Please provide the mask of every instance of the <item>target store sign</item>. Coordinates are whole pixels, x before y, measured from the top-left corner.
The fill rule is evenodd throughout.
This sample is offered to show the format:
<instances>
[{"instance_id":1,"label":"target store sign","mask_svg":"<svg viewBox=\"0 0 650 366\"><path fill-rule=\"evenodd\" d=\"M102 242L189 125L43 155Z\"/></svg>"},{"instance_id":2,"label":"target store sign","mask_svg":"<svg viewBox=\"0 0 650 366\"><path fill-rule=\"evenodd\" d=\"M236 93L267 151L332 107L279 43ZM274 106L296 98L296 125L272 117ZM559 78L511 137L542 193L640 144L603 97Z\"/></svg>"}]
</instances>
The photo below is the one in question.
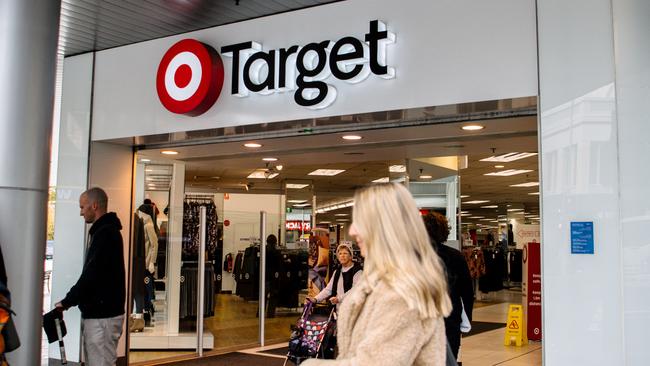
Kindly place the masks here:
<instances>
[{"instance_id":1,"label":"target store sign","mask_svg":"<svg viewBox=\"0 0 650 366\"><path fill-rule=\"evenodd\" d=\"M294 45L274 50L264 51L260 43L250 41L224 46L220 50L224 56L232 57L231 84L231 95L245 98L251 93L263 95L293 91L293 98L296 104L312 109L326 108L334 102L338 94L336 87L327 81L330 77L351 84L357 84L365 80L372 74L384 79L395 78L395 69L386 64L387 46L395 42L395 35L387 30L386 25L382 21L374 20L369 22L369 31L360 39L349 35L336 41L327 40L309 43L303 46ZM224 65L220 56L215 49L194 39L184 39L173 45L164 55L158 68L156 86L159 98L163 106L172 113L197 116L209 110L220 96L224 80Z\"/></svg>"},{"instance_id":2,"label":"target store sign","mask_svg":"<svg viewBox=\"0 0 650 366\"><path fill-rule=\"evenodd\" d=\"M157 72L156 85L158 95L161 102L165 108L174 113L192 116L197 116L205 112L212 107L220 95L224 79L224 65L217 51L208 45L192 39L185 39L176 43L166 52L161 61Z\"/></svg>"}]
</instances>

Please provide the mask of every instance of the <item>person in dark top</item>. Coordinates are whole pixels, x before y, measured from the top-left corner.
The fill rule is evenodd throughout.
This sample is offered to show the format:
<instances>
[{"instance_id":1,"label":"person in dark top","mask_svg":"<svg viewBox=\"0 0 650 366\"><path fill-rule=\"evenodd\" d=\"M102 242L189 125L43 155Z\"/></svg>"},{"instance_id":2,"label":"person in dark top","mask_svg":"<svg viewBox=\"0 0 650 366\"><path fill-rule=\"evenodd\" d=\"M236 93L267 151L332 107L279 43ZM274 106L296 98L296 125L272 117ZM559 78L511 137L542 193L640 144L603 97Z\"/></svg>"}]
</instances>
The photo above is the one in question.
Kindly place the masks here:
<instances>
[{"instance_id":1,"label":"person in dark top","mask_svg":"<svg viewBox=\"0 0 650 366\"><path fill-rule=\"evenodd\" d=\"M73 306L78 306L82 314L85 358L86 366L107 365L114 365L117 359L117 345L122 332L125 310L125 274L122 236L120 232L122 228L121 222L114 212L107 213L108 196L101 188L90 188L79 197L80 215L84 217L85 222L92 225L89 231L89 244L82 272L76 284L70 289L65 298L56 304L56 308L63 312Z\"/></svg>"},{"instance_id":2,"label":"person in dark top","mask_svg":"<svg viewBox=\"0 0 650 366\"><path fill-rule=\"evenodd\" d=\"M446 217L436 212L431 212L423 217L424 222L432 244L438 255L442 260L446 268L446 272L448 283L448 290L453 308L449 316L445 318L445 323L447 339L454 355L457 359L461 338L461 325L463 308L471 323L474 297L472 281L470 274L468 265L462 253L455 249L444 244L447 240L450 231Z\"/></svg>"},{"instance_id":3,"label":"person in dark top","mask_svg":"<svg viewBox=\"0 0 650 366\"><path fill-rule=\"evenodd\" d=\"M266 318L271 318L275 317L276 308L278 303L279 291L279 281L281 261L282 261L281 254L277 248L277 237L271 233L266 239L266 263L265 286L268 302L267 300Z\"/></svg>"}]
</instances>

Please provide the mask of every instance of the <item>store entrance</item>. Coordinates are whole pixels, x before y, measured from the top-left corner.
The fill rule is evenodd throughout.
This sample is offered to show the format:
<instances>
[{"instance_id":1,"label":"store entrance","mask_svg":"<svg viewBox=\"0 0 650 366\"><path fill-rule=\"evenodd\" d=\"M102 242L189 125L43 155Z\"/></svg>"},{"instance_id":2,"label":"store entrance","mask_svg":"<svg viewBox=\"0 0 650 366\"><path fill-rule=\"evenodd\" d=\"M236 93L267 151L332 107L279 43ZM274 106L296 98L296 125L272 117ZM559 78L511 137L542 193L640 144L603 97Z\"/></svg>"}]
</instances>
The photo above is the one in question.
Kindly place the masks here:
<instances>
[{"instance_id":1,"label":"store entrance","mask_svg":"<svg viewBox=\"0 0 650 366\"><path fill-rule=\"evenodd\" d=\"M351 220L353 192L357 187L380 182L398 182L408 186L423 211L437 211L446 216L452 229L446 244L466 252L484 251L501 253L512 265L501 266L493 279L495 287L485 288L485 273L476 272L475 296L480 305L491 306L503 300L521 302L521 268L516 265L521 241L508 234L526 226L539 224L536 115L433 125L388 128L178 147L165 147L137 151L135 202L150 200L160 210L157 219L159 233L154 273L149 277L154 289L149 298L154 314L151 321L141 329L130 333L130 362L196 355L197 330L203 328L203 353L212 354L271 344L285 345L306 296L315 296L328 282L335 264L334 250L341 242L356 247L346 232ZM201 229L206 231L203 318L197 316L199 272L197 263ZM207 213L205 227L200 219L201 206ZM482 127L473 130L464 128L469 125Z\"/></svg>"}]
</instances>

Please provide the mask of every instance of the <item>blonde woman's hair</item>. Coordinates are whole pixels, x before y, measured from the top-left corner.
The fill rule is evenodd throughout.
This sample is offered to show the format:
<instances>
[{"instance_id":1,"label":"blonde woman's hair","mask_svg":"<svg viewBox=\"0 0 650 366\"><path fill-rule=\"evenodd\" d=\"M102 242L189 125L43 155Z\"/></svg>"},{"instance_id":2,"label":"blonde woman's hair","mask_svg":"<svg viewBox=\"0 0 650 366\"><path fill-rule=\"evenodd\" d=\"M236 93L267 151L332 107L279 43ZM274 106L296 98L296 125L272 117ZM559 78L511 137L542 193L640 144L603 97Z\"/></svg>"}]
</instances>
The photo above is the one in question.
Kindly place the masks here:
<instances>
[{"instance_id":1,"label":"blonde woman's hair","mask_svg":"<svg viewBox=\"0 0 650 366\"><path fill-rule=\"evenodd\" d=\"M446 276L440 259L431 246L429 238L419 211L414 200L408 190L402 184L377 184L358 190L354 196L353 224L363 240L366 256L364 263L364 273L371 284L383 279L404 299L410 309L417 310L422 318L443 317L449 314L452 307L447 292Z\"/></svg>"}]
</instances>

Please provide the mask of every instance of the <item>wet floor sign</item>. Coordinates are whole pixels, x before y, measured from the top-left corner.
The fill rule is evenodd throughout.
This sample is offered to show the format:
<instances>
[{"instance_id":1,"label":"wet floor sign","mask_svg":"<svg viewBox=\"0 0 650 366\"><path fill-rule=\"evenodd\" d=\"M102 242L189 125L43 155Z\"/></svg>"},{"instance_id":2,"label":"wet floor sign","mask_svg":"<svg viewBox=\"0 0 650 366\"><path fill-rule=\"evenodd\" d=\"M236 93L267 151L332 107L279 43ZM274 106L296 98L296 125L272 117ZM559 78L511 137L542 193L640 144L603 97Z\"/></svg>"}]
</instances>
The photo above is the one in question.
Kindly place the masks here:
<instances>
[{"instance_id":1,"label":"wet floor sign","mask_svg":"<svg viewBox=\"0 0 650 366\"><path fill-rule=\"evenodd\" d=\"M512 345L521 346L527 344L527 338L524 320L525 319L522 305L513 305L509 305L508 315L505 332L504 345L508 346Z\"/></svg>"}]
</instances>

